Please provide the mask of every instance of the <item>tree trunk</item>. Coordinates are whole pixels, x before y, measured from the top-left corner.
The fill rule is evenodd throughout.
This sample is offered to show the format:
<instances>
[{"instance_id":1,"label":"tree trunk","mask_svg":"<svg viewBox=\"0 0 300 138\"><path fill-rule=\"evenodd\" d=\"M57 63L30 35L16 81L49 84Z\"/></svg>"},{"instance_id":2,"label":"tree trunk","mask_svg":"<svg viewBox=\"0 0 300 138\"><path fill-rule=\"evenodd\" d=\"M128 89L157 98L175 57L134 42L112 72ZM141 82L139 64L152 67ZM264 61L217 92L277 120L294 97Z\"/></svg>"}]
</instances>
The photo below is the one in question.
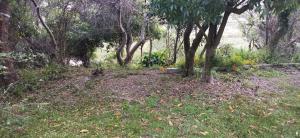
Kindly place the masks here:
<instances>
[{"instance_id":1,"label":"tree trunk","mask_svg":"<svg viewBox=\"0 0 300 138\"><path fill-rule=\"evenodd\" d=\"M286 10L282 12L278 15L278 17L279 27L277 31L276 31L274 35L271 39L268 46L270 50L270 53L271 57L275 57L276 59L276 51L278 47L278 44L283 37L288 33L289 25L289 17L291 13L291 11L290 10Z\"/></svg>"},{"instance_id":2,"label":"tree trunk","mask_svg":"<svg viewBox=\"0 0 300 138\"><path fill-rule=\"evenodd\" d=\"M122 18L122 7L120 2L120 7L118 15L119 16L118 19L119 27L121 28L119 28L121 33L120 38L121 36L120 40L121 39L119 47L117 49L116 53L117 57L117 61L120 66L123 66L124 64L122 57L122 53L124 48L128 42L128 35L123 25ZM128 52L127 54L130 52L127 51L131 49L127 47L130 45L127 45L126 50L126 52Z\"/></svg>"},{"instance_id":3,"label":"tree trunk","mask_svg":"<svg viewBox=\"0 0 300 138\"><path fill-rule=\"evenodd\" d=\"M54 47L55 52L50 56L54 59L57 59L58 49L57 42L52 32L48 26L44 21L42 18L41 14L40 13L40 9L35 0L31 0L31 1L34 5L35 6L37 15L42 25L46 30L50 37L53 45Z\"/></svg>"},{"instance_id":4,"label":"tree trunk","mask_svg":"<svg viewBox=\"0 0 300 138\"><path fill-rule=\"evenodd\" d=\"M178 54L177 48L178 50L178 44L180 36L180 32L181 30L179 26L177 26L176 33L176 37L174 47L173 56L173 60L171 64L171 65L176 64L177 60L177 52Z\"/></svg>"},{"instance_id":5,"label":"tree trunk","mask_svg":"<svg viewBox=\"0 0 300 138\"><path fill-rule=\"evenodd\" d=\"M195 52L197 52L192 50L185 54L186 55L185 59L186 57L185 68L185 72L184 76L188 77L189 76L193 76L194 74L194 66Z\"/></svg>"},{"instance_id":6,"label":"tree trunk","mask_svg":"<svg viewBox=\"0 0 300 138\"><path fill-rule=\"evenodd\" d=\"M208 41L206 45L206 57L205 62L204 69L202 77L202 81L206 82L207 83L212 83L213 79L212 76L211 71L213 67L213 63L212 63L214 59L218 45L219 45L229 18L231 13L229 12L225 12L221 23L219 28L218 30L218 25L214 24L211 23L209 27L208 40L206 41Z\"/></svg>"},{"instance_id":7,"label":"tree trunk","mask_svg":"<svg viewBox=\"0 0 300 138\"><path fill-rule=\"evenodd\" d=\"M143 54L143 46L141 46L141 47L140 51L141 49L140 53L141 59L140 59L142 62Z\"/></svg>"},{"instance_id":8,"label":"tree trunk","mask_svg":"<svg viewBox=\"0 0 300 138\"><path fill-rule=\"evenodd\" d=\"M191 60L192 56L190 56L190 36L192 32L193 28L193 24L191 23L189 24L188 24L185 30L184 35L184 45L185 61L184 76L191 76L194 71L190 71L194 69L192 68L191 68L190 64L194 62L192 61ZM193 58L192 60L194 60Z\"/></svg>"},{"instance_id":9,"label":"tree trunk","mask_svg":"<svg viewBox=\"0 0 300 138\"><path fill-rule=\"evenodd\" d=\"M11 14L10 10L9 1L7 0L2 0L0 3L0 52L3 53L8 53L13 51L11 47L9 45L7 41L8 41L8 37L9 31L8 33L10 14ZM2 63L7 69L4 71L8 72L3 75L0 75L0 82L1 86L6 86L18 80L18 76L16 72L14 67L14 63L13 59L7 58L3 60Z\"/></svg>"},{"instance_id":10,"label":"tree trunk","mask_svg":"<svg viewBox=\"0 0 300 138\"><path fill-rule=\"evenodd\" d=\"M186 29L184 35L184 42L185 60L185 72L184 76L190 76L194 75L194 62L195 54L199 46L199 45L203 38L208 27L207 25L204 25L200 28L199 29L198 33L196 35L195 39L194 39L192 44L190 47L190 36L193 29L193 24L189 24Z\"/></svg>"},{"instance_id":11,"label":"tree trunk","mask_svg":"<svg viewBox=\"0 0 300 138\"><path fill-rule=\"evenodd\" d=\"M148 65L147 64L148 67L152 66L151 63L151 59L152 55L153 45L152 39L150 36L150 48L149 52Z\"/></svg>"},{"instance_id":12,"label":"tree trunk","mask_svg":"<svg viewBox=\"0 0 300 138\"><path fill-rule=\"evenodd\" d=\"M213 63L212 61L214 60L216 49L211 45L209 46L207 46L206 51L206 56L205 61L204 70L202 78L202 81L209 83L212 83L213 82L213 78L211 72L211 71L213 67Z\"/></svg>"}]
</instances>

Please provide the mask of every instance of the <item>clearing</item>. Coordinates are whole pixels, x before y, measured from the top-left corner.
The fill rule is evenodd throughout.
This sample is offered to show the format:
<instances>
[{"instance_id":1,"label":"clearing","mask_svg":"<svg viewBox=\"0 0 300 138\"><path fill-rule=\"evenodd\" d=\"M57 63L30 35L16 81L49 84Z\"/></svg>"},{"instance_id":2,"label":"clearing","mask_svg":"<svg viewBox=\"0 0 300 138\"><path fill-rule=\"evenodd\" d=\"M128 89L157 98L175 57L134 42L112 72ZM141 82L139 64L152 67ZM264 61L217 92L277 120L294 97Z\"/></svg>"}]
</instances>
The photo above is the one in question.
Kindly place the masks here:
<instances>
[{"instance_id":1,"label":"clearing","mask_svg":"<svg viewBox=\"0 0 300 138\"><path fill-rule=\"evenodd\" d=\"M82 68L69 68L62 79L43 83L38 91L25 93L21 98L8 99L14 103L7 103L5 97L1 97L0 124L0 137L126 137L300 137L300 72L298 68L277 68L260 70L256 69L247 70L240 73L214 73L215 79L214 84L203 84L197 77L191 78L183 78L177 74L168 74L156 69L117 69L106 71L104 76L90 77L91 70Z\"/></svg>"}]
</instances>

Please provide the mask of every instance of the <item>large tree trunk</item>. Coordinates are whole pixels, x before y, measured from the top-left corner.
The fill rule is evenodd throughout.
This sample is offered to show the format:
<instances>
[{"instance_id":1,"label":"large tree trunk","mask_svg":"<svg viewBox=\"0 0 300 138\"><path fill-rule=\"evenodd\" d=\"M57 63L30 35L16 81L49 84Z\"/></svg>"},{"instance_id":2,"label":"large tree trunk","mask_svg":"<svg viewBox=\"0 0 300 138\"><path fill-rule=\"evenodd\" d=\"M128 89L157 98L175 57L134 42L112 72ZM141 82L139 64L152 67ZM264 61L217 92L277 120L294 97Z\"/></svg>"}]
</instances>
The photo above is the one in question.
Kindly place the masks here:
<instances>
[{"instance_id":1,"label":"large tree trunk","mask_svg":"<svg viewBox=\"0 0 300 138\"><path fill-rule=\"evenodd\" d=\"M191 62L192 63L194 62L189 60L195 60L190 58L192 58L192 56L190 56L190 36L192 32L193 28L193 24L191 23L189 24L188 24L184 33L184 47L185 59L185 63L184 76L189 76L193 75L194 71L193 66L190 66Z\"/></svg>"},{"instance_id":2,"label":"large tree trunk","mask_svg":"<svg viewBox=\"0 0 300 138\"><path fill-rule=\"evenodd\" d=\"M190 36L193 29L193 24L189 24L186 29L184 35L184 42L185 60L185 69L184 76L190 76L194 75L194 64L195 54L199 46L199 45L203 38L208 27L207 25L203 25L196 34L196 38L193 41L192 45L190 47Z\"/></svg>"},{"instance_id":3,"label":"large tree trunk","mask_svg":"<svg viewBox=\"0 0 300 138\"><path fill-rule=\"evenodd\" d=\"M289 17L291 13L291 11L290 10L286 10L282 12L278 15L278 17L279 27L277 31L276 31L274 35L271 39L268 46L270 50L270 53L271 57L275 57L279 55L276 54L277 49L278 51L278 47L280 40L285 37L288 32L290 24L289 26Z\"/></svg>"},{"instance_id":4,"label":"large tree trunk","mask_svg":"<svg viewBox=\"0 0 300 138\"><path fill-rule=\"evenodd\" d=\"M207 83L212 83L213 79L211 72L211 71L213 67L213 63L212 63L214 59L218 45L219 45L229 18L230 14L230 12L225 12L221 23L219 28L218 30L218 25L214 24L211 23L209 27L208 40L206 41L208 41L205 47L206 49L206 57L205 62L204 69L202 77L202 81L206 82Z\"/></svg>"},{"instance_id":5,"label":"large tree trunk","mask_svg":"<svg viewBox=\"0 0 300 138\"><path fill-rule=\"evenodd\" d=\"M202 81L209 83L212 83L213 79L211 71L213 67L213 63L212 61L214 60L216 49L211 45L207 47L206 52L205 61L204 70L202 78Z\"/></svg>"},{"instance_id":6,"label":"large tree trunk","mask_svg":"<svg viewBox=\"0 0 300 138\"><path fill-rule=\"evenodd\" d=\"M45 28L51 39L51 41L54 47L55 52L51 55L52 60L53 59L56 59L57 60L58 49L57 42L52 32L48 26L42 18L41 14L40 13L40 9L35 0L31 0L31 1L34 5L35 6L37 15L43 27Z\"/></svg>"},{"instance_id":7,"label":"large tree trunk","mask_svg":"<svg viewBox=\"0 0 300 138\"><path fill-rule=\"evenodd\" d=\"M8 41L8 33L10 15L10 11L9 0L2 0L0 3L0 52L3 53L7 53L12 52L12 48L9 45L7 41ZM18 80L18 76L15 70L14 65L13 59L7 58L3 60L2 63L7 69L6 70L7 73L3 75L0 75L0 82L1 86L5 86Z\"/></svg>"},{"instance_id":8,"label":"large tree trunk","mask_svg":"<svg viewBox=\"0 0 300 138\"><path fill-rule=\"evenodd\" d=\"M186 62L185 63L185 72L184 76L190 76L194 75L194 66L195 52L197 51L192 51L194 50L190 51L187 53L185 53Z\"/></svg>"}]
</instances>

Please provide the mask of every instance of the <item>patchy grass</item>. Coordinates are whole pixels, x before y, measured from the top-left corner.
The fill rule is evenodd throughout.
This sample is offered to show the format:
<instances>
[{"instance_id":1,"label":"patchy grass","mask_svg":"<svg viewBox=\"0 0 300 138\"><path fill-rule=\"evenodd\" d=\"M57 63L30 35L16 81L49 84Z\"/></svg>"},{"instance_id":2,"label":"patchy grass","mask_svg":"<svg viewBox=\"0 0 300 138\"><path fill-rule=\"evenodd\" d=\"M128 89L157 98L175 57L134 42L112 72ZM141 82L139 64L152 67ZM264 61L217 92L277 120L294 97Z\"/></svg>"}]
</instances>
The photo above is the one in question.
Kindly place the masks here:
<instances>
[{"instance_id":1,"label":"patchy grass","mask_svg":"<svg viewBox=\"0 0 300 138\"><path fill-rule=\"evenodd\" d=\"M217 104L212 104L209 97L204 94L189 96L182 99L166 99L156 96L151 96L145 100L144 104L111 99L91 100L91 97L86 97L80 102L73 106L64 106L44 103L36 104L22 103L10 106L6 106L0 110L0 137L97 137L145 137L149 136L154 137L299 137L300 129L300 90L293 87L285 87L288 92L283 95L267 95L267 98L259 99L253 99L248 97L238 96L231 100L222 102Z\"/></svg>"},{"instance_id":2,"label":"patchy grass","mask_svg":"<svg viewBox=\"0 0 300 138\"><path fill-rule=\"evenodd\" d=\"M253 73L256 75L260 77L264 77L268 78L279 77L286 76L286 74L280 71L279 71L272 69L268 69L266 70L257 70Z\"/></svg>"},{"instance_id":3,"label":"patchy grass","mask_svg":"<svg viewBox=\"0 0 300 138\"><path fill-rule=\"evenodd\" d=\"M181 90L177 90L180 95L172 94L171 89L177 85L186 85L194 82L196 78L187 78L183 79L179 76L173 76L153 74L144 75L143 71L124 68L111 72L107 72L113 74L106 77L121 78L134 78L140 80L133 84L144 87L149 83L141 83L142 77L149 79L149 76L158 75L154 82L159 81L159 85L150 83L159 88L148 88L152 93L139 99L125 99L129 97L120 97L101 87L106 78L100 78L85 82L83 89L78 90L74 85L78 83L67 83L62 87L55 84L48 83L43 90L35 95L30 95L24 96L24 100L12 105L0 105L0 137L114 137L300 137L300 91L299 87L283 80L278 84L286 93L260 93L255 97L248 97L244 95L238 95L229 100L216 101L214 95L204 92L206 89L194 89L193 93L181 94ZM252 70L248 72L224 73L215 73L215 77L231 84L235 82L241 81L243 87L252 88L257 87L254 83L246 78L260 73L266 76L262 77L281 77L284 73L277 71L268 71ZM75 78L90 75L90 70L74 70L74 72L67 72L63 74L66 78L72 78L68 81L75 82ZM47 89L54 86L59 88L52 91ZM189 85L182 90L187 91L193 85ZM46 101L49 103L34 103L37 102ZM58 82L63 83L64 79ZM66 103L61 101L71 101ZM219 87L223 85L215 85Z\"/></svg>"}]
</instances>

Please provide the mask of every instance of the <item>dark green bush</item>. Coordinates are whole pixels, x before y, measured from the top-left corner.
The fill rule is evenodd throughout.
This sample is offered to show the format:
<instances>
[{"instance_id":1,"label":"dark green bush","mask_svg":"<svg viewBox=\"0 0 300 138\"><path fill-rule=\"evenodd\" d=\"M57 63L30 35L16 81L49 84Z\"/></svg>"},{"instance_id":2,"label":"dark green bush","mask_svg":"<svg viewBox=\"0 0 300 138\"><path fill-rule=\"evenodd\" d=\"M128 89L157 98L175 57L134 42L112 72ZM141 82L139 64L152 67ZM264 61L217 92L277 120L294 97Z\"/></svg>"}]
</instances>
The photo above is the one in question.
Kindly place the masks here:
<instances>
[{"instance_id":1,"label":"dark green bush","mask_svg":"<svg viewBox=\"0 0 300 138\"><path fill-rule=\"evenodd\" d=\"M146 54L143 58L141 62L141 64L145 67L150 67L156 65L162 66L166 65L167 55L163 52L156 52L150 55L152 56L150 58L149 54Z\"/></svg>"}]
</instances>

